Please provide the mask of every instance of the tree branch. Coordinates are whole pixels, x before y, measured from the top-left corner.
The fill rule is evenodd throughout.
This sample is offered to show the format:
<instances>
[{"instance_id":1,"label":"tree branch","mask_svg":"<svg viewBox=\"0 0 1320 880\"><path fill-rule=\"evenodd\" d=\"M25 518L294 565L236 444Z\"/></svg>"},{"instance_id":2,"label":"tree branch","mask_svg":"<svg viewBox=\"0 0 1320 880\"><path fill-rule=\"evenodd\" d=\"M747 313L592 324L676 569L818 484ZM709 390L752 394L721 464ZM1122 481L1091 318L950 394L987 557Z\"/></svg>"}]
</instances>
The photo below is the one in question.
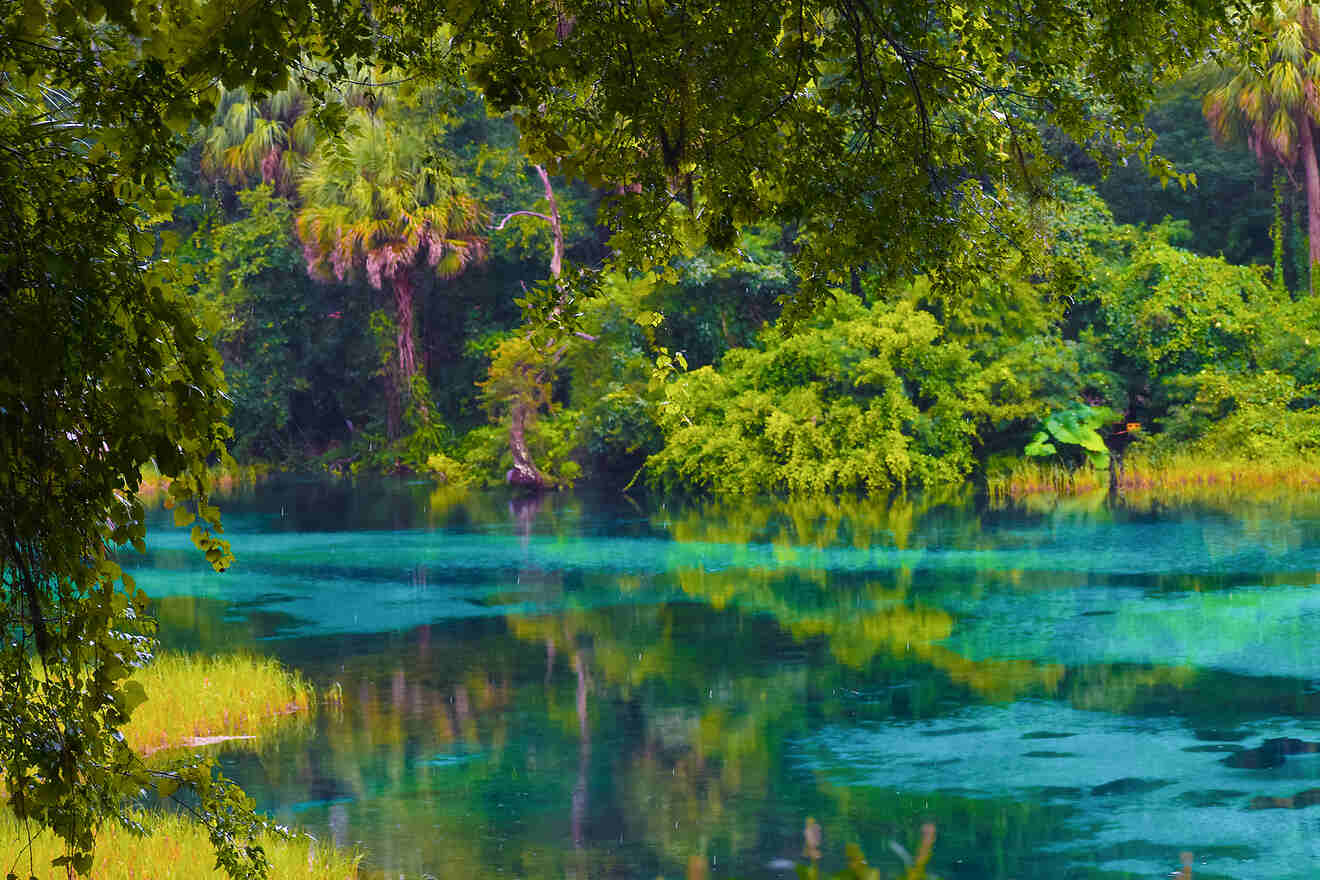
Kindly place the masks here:
<instances>
[{"instance_id":1,"label":"tree branch","mask_svg":"<svg viewBox=\"0 0 1320 880\"><path fill-rule=\"evenodd\" d=\"M548 222L552 222L551 217L538 212L527 210L519 210L506 215L499 224L489 227L493 231L498 231L502 230L510 219L519 216L528 216L537 218Z\"/></svg>"}]
</instances>

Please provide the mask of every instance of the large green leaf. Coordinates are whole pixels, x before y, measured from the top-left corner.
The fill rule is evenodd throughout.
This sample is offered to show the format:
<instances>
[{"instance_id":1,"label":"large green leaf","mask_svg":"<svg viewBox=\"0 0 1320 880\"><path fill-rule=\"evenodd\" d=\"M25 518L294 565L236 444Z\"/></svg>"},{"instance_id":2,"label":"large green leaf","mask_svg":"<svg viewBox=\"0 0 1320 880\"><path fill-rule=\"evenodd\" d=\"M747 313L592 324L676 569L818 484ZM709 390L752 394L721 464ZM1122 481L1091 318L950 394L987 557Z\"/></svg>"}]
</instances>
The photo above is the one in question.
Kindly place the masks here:
<instances>
[{"instance_id":1,"label":"large green leaf","mask_svg":"<svg viewBox=\"0 0 1320 880\"><path fill-rule=\"evenodd\" d=\"M1044 431L1040 431L1035 434L1030 442L1024 450L1025 455L1031 457L1044 457L1056 454L1057 448L1053 443L1049 442L1049 435Z\"/></svg>"}]
</instances>

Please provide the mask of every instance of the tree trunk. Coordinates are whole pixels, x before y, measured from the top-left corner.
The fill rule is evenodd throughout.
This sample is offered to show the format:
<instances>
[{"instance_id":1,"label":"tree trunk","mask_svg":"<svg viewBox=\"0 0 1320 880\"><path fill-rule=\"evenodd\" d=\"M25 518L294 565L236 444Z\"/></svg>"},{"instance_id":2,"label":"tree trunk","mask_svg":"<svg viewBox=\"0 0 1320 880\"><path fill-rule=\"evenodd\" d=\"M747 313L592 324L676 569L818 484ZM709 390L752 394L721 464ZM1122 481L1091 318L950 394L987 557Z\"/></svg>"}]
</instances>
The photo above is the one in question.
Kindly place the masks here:
<instances>
[{"instance_id":1,"label":"tree trunk","mask_svg":"<svg viewBox=\"0 0 1320 880\"><path fill-rule=\"evenodd\" d=\"M399 383L398 396L401 401L415 403L424 422L429 416L428 402L424 400L413 401L412 381L417 372L417 362L413 328L414 322L413 303L413 279L410 271L404 270L391 280L395 304L397 378ZM396 439L398 432L398 424L390 439Z\"/></svg>"},{"instance_id":2,"label":"tree trunk","mask_svg":"<svg viewBox=\"0 0 1320 880\"><path fill-rule=\"evenodd\" d=\"M526 442L526 430L529 420L534 414L530 403L520 397L515 400L510 408L510 420L509 443L514 466L506 474L506 483L539 491L548 488L549 482L535 465Z\"/></svg>"},{"instance_id":3,"label":"tree trunk","mask_svg":"<svg viewBox=\"0 0 1320 880\"><path fill-rule=\"evenodd\" d=\"M1316 151L1312 120L1308 116L1299 121L1299 145L1305 173L1305 183L1307 196L1309 253L1308 290L1315 295L1315 279L1317 263L1320 263L1320 169L1317 165Z\"/></svg>"},{"instance_id":4,"label":"tree trunk","mask_svg":"<svg viewBox=\"0 0 1320 880\"><path fill-rule=\"evenodd\" d=\"M551 226L553 245L551 264L552 277L558 281L562 274L562 266L564 254L564 240L560 216L554 192L548 174L542 165L533 165L542 181L549 210L549 221Z\"/></svg>"},{"instance_id":5,"label":"tree trunk","mask_svg":"<svg viewBox=\"0 0 1320 880\"><path fill-rule=\"evenodd\" d=\"M549 481L535 464L526 441L526 431L531 419L535 417L534 404L521 397L514 400L510 408L510 420L509 443L513 466L505 475L508 484L540 491L549 487ZM564 251L564 240L562 226L554 191L548 174L543 166L535 164L534 168L542 181L549 211L549 215L538 215L550 224L552 235L552 253L550 266L552 277L558 282L562 274Z\"/></svg>"}]
</instances>

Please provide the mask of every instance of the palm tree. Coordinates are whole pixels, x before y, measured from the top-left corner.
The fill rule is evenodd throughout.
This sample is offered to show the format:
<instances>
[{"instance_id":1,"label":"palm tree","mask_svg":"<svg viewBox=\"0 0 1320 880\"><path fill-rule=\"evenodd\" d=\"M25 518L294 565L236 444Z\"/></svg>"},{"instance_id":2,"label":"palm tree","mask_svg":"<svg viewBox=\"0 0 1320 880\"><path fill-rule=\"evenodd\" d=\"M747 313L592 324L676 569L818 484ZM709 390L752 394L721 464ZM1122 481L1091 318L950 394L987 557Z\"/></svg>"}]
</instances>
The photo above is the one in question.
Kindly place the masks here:
<instances>
[{"instance_id":1,"label":"palm tree","mask_svg":"<svg viewBox=\"0 0 1320 880\"><path fill-rule=\"evenodd\" d=\"M202 172L212 178L224 178L237 187L258 181L268 184L281 196L291 196L295 193L297 172L314 149L316 138L311 119L304 112L308 103L305 94L295 86L259 102L252 101L244 90L227 91L222 96L215 119L203 142L201 164Z\"/></svg>"},{"instance_id":2,"label":"palm tree","mask_svg":"<svg viewBox=\"0 0 1320 880\"><path fill-rule=\"evenodd\" d=\"M1320 17L1315 6L1303 0L1277 0L1268 4L1265 11L1253 24L1253 41L1238 51L1238 64L1232 68L1220 68L1223 80L1204 98L1203 111L1218 140L1245 140L1263 164L1276 164L1294 178L1299 163L1303 172L1308 211L1309 256L1312 293L1315 286L1315 267L1320 258L1320 168L1317 163L1315 126L1320 119Z\"/></svg>"},{"instance_id":3,"label":"palm tree","mask_svg":"<svg viewBox=\"0 0 1320 880\"><path fill-rule=\"evenodd\" d=\"M389 432L392 439L399 435L401 402L412 400L426 416L427 401L412 399L414 380L418 373L414 341L414 291L423 266L442 279L452 278L486 257L485 211L438 160L416 127L392 124L378 109L363 105L352 110L343 139L325 141L316 148L299 179L298 192L303 204L295 221L309 271L315 278L346 280L362 269L372 288L392 290L396 339L390 390Z\"/></svg>"}]
</instances>

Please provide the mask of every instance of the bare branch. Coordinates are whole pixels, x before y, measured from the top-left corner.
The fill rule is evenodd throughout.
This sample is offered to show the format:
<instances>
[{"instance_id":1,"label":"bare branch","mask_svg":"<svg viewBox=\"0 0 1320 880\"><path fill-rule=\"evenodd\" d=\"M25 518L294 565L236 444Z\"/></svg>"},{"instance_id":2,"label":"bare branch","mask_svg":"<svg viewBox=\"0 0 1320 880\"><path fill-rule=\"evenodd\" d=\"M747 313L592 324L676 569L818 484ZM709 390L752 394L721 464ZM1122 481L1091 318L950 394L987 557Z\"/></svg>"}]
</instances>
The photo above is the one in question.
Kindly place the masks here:
<instances>
[{"instance_id":1,"label":"bare branch","mask_svg":"<svg viewBox=\"0 0 1320 880\"><path fill-rule=\"evenodd\" d=\"M519 210L511 213L505 216L498 225L494 225L489 227L492 231L498 231L502 230L510 219L520 216L528 216L540 219L549 223L553 222L550 216L538 212L527 210Z\"/></svg>"}]
</instances>

